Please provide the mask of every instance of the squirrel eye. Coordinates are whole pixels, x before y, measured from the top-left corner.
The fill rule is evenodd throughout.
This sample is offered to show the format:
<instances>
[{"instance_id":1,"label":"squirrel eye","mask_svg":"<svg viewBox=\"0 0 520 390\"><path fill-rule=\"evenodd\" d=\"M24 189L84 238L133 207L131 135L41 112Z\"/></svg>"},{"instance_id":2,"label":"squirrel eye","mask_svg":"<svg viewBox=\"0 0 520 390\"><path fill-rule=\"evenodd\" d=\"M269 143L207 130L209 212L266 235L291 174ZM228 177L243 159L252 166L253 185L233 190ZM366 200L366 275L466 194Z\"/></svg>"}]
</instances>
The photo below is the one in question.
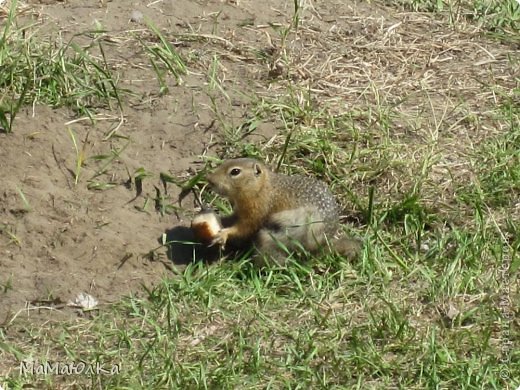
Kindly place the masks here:
<instances>
[{"instance_id":1,"label":"squirrel eye","mask_svg":"<svg viewBox=\"0 0 520 390\"><path fill-rule=\"evenodd\" d=\"M231 168L230 175L233 176L238 176L241 172L242 171L238 168L233 168L232 170Z\"/></svg>"}]
</instances>

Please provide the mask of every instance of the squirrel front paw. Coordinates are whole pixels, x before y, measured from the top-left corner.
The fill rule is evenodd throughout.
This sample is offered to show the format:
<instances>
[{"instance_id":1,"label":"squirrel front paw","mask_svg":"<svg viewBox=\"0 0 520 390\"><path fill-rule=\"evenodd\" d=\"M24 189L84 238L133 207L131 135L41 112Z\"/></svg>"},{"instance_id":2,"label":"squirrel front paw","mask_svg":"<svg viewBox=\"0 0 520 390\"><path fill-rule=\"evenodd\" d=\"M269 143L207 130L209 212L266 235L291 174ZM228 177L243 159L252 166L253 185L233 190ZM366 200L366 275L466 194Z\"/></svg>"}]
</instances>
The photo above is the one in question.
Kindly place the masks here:
<instances>
[{"instance_id":1,"label":"squirrel front paw","mask_svg":"<svg viewBox=\"0 0 520 390\"><path fill-rule=\"evenodd\" d=\"M229 229L222 229L215 235L211 242L210 246L219 245L221 249L225 249L225 245L226 245L229 233Z\"/></svg>"}]
</instances>

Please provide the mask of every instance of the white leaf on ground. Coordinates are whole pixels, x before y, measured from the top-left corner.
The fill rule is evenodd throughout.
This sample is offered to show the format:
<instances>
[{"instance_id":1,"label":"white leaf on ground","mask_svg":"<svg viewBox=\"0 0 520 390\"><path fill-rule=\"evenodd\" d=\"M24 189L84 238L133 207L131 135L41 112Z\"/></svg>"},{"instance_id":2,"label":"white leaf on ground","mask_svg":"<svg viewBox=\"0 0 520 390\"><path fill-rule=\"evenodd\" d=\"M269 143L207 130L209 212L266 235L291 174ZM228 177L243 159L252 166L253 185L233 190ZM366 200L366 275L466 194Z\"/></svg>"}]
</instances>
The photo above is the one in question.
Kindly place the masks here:
<instances>
[{"instance_id":1,"label":"white leaf on ground","mask_svg":"<svg viewBox=\"0 0 520 390\"><path fill-rule=\"evenodd\" d=\"M85 310L89 310L94 308L99 304L98 300L89 294L82 292L76 296L74 302L70 301L67 303L71 306L76 306L80 307Z\"/></svg>"}]
</instances>

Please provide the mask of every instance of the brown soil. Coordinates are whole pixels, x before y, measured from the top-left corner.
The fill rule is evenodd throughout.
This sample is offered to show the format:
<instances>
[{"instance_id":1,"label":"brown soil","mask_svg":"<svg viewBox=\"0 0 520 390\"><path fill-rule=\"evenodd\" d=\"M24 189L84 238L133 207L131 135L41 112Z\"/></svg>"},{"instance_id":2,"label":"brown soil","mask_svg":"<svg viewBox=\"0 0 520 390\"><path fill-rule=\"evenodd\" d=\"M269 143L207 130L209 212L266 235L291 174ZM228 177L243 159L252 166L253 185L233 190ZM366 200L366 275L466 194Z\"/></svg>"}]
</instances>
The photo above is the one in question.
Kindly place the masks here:
<instances>
[{"instance_id":1,"label":"brown soil","mask_svg":"<svg viewBox=\"0 0 520 390\"><path fill-rule=\"evenodd\" d=\"M134 93L125 107L122 124L117 130L119 134L130 137L131 143L103 176L119 184L113 189L102 191L87 190L87 183L100 166L92 160L86 160L77 186L74 182L76 155L68 128L73 130L87 157L110 152L111 148L124 146L124 141L104 141L106 134L121 123L117 112L99 110L99 118L93 126L87 119L67 124L78 117L65 108L53 109L44 106L26 107L19 113L12 134L0 134L0 168L2 179L0 202L0 281L5 290L1 292L0 323L8 320L26 306L61 307L82 292L90 293L102 304L139 290L142 284L150 285L171 273L172 264L186 262L186 256L168 256L164 248L155 251L153 258L148 255L160 246L161 236L177 225L187 225L185 213L162 215L151 206L144 213L135 207L142 206L146 197L155 198L155 186L163 189L158 173L165 172L177 177L184 177L203 166L200 156L219 133L205 90L207 70L197 71L206 67L204 62L190 64L191 73L184 77L181 86L170 80L170 93L158 97L159 86L141 49L129 35L130 30L144 30L144 26L129 20L133 11L138 9L161 30L188 33L195 29L198 34L213 34L231 39L231 30L241 20L254 19L257 24L286 18L281 13L249 1L239 6L230 2L214 1L195 2L191 0L156 2L148 7L137 2L125 1L92 2L89 6L79 0L31 2L43 31L60 31L65 37L88 30L97 19L118 44L107 43L109 60L122 77L121 86L130 88ZM125 186L130 174L143 167L154 176L143 181L143 194L134 200L137 190ZM246 98L237 94L233 98L233 109L229 113L229 120L243 116ZM245 65L229 59L221 62L237 75L248 73ZM168 193L171 204L178 205L179 187L169 184ZM237 77L232 89L246 91L250 88L244 78ZM182 201L183 210L189 214L195 207L192 195ZM187 50L192 51L198 46L205 55L207 42L195 42ZM21 193L25 196L30 208L26 209ZM220 11L218 27L213 20ZM272 130L268 125L262 131L268 133Z\"/></svg>"}]
</instances>

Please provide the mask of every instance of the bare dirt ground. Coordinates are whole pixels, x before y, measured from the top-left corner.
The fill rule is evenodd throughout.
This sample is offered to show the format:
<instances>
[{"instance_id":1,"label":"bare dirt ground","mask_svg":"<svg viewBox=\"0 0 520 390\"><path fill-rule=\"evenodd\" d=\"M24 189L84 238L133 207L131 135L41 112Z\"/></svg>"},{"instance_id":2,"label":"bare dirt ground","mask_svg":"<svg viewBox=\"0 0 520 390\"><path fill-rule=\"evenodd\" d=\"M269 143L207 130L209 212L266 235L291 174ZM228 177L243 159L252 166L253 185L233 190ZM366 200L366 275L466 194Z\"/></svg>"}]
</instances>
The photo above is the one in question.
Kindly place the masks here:
<instances>
[{"instance_id":1,"label":"bare dirt ground","mask_svg":"<svg viewBox=\"0 0 520 390\"><path fill-rule=\"evenodd\" d=\"M162 234L176 225L186 223L181 214L162 215L151 208L148 212L137 211L135 205L141 206L146 195L154 196L154 185L160 187L159 172L167 172L176 176L186 175L189 168L201 168L200 156L213 140L218 129L212 127L214 116L208 105L210 100L203 91L207 83L205 72L198 73L191 67L192 73L186 76L182 86L172 86L171 93L160 97L156 93L158 86L153 73L142 71L143 62L148 66L140 48L128 36L128 30L143 30L143 26L130 20L133 11L140 11L160 29L169 31L218 35L230 40L239 20L254 19L256 24L285 19L285 14L248 1L239 6L218 1L196 2L189 1L157 2L148 6L128 1L116 1L85 6L83 1L33 2L34 17L44 30L60 32L65 38L91 29L95 21L102 24L115 40L108 43L109 59L121 74L121 85L131 87L135 95L130 104L125 106L122 124L118 113L101 111L94 126L87 120L69 123L76 118L68 109L53 109L43 106L26 108L18 115L13 134L1 134L0 163L2 182L0 197L0 223L10 228L0 235L0 265L2 282L13 286L3 293L0 311L0 323L28 304L50 306L71 301L79 292L88 292L103 304L140 289L141 284L151 285L170 273L171 260L162 252L159 261L151 261L146 255L158 246ZM110 169L111 181L121 184L108 191L91 191L86 188L86 179L95 174L97 167L87 161L78 185L74 184L75 151L67 127L72 128L85 148L86 157L110 152L114 141L103 141L106 134L118 126L117 132L131 138L130 145ZM123 184L128 180L127 170L132 173L142 167L155 176L143 182L143 196L133 202L136 192ZM248 75L247 65L230 60L225 66L236 75ZM234 89L246 91L251 88L245 77L233 79ZM245 97L233 97L238 119L244 114ZM175 204L180 189L170 184L167 192ZM182 202L188 211L194 208L193 199L188 198ZM25 210L20 191L30 205L30 210ZM259 132L273 131L269 126L260 127ZM204 44L194 43L200 50L204 52ZM214 23L217 13L221 13L218 24Z\"/></svg>"},{"instance_id":2,"label":"bare dirt ground","mask_svg":"<svg viewBox=\"0 0 520 390\"><path fill-rule=\"evenodd\" d=\"M207 75L214 56L218 54L220 82L230 96L231 106L221 108L228 121L236 126L247 118L251 93L277 95L277 87L269 82L274 70L284 74L283 66L276 67L276 45L267 28L274 24L286 25L292 16L292 2L220 1L156 1L148 4L130 1L84 2L31 1L34 19L49 34L59 34L65 40L100 23L107 32L104 44L109 62L120 76L120 87L133 90L122 111L100 109L94 125L63 108L53 109L41 105L25 108L19 113L12 135L0 134L0 224L9 227L0 236L0 271L2 284L12 286L1 293L0 322L8 320L28 304L50 306L71 301L80 292L90 293L103 304L157 282L165 275L171 275L171 260L161 248L153 259L146 255L159 246L161 235L176 225L186 224L195 204L193 197L184 198L179 214L163 215L151 207L145 212L136 209L162 185L158 177L161 171L182 178L203 167L202 154L219 155L221 131L211 104ZM382 6L363 2L332 1L316 3L309 8L302 40L292 43L294 63L303 65L289 70L288 82L307 83L317 91L316 95L340 113L371 101L401 96L402 113L411 118L419 112L417 89L429 89L432 106L451 98L455 89L471 103L447 114L461 128L458 120L477 110L482 101L492 101L497 96L477 96L482 81L489 77L506 89L511 76L501 72L508 50L481 42L471 47L455 47L449 42L464 38L464 32L442 36L434 32L439 25L433 18L413 19L406 13L398 14ZM140 11L162 31L188 59L189 72L180 84L169 81L170 92L160 96L158 82L133 34L142 34L144 25L130 20L134 10ZM88 160L82 170L78 184L74 184L75 152L68 129L72 129L84 145L87 157L107 153L124 145L124 140L106 140L106 134L115 130L132 141L104 176L119 185L104 191L87 190L87 182L100 168L94 160ZM396 139L416 141L418 154L424 136L435 124L418 123L414 134L395 127ZM252 142L264 142L277 134L277 121L263 121L248 139ZM135 201L136 190L124 185L139 167L153 174L144 181L143 194ZM472 133L463 133L464 139L479 141L499 130L484 126L471 126ZM454 130L443 148L452 148L456 156L458 134ZM169 184L168 193L171 204L176 204L180 189ZM273 60L262 60L252 54L256 50L265 51ZM196 35L204 39L180 40L178 34ZM236 154L240 149L228 144L226 155ZM438 169L442 171L451 161L441 161ZM21 192L31 207L27 211ZM309 51L306 44L320 49Z\"/></svg>"}]
</instances>

